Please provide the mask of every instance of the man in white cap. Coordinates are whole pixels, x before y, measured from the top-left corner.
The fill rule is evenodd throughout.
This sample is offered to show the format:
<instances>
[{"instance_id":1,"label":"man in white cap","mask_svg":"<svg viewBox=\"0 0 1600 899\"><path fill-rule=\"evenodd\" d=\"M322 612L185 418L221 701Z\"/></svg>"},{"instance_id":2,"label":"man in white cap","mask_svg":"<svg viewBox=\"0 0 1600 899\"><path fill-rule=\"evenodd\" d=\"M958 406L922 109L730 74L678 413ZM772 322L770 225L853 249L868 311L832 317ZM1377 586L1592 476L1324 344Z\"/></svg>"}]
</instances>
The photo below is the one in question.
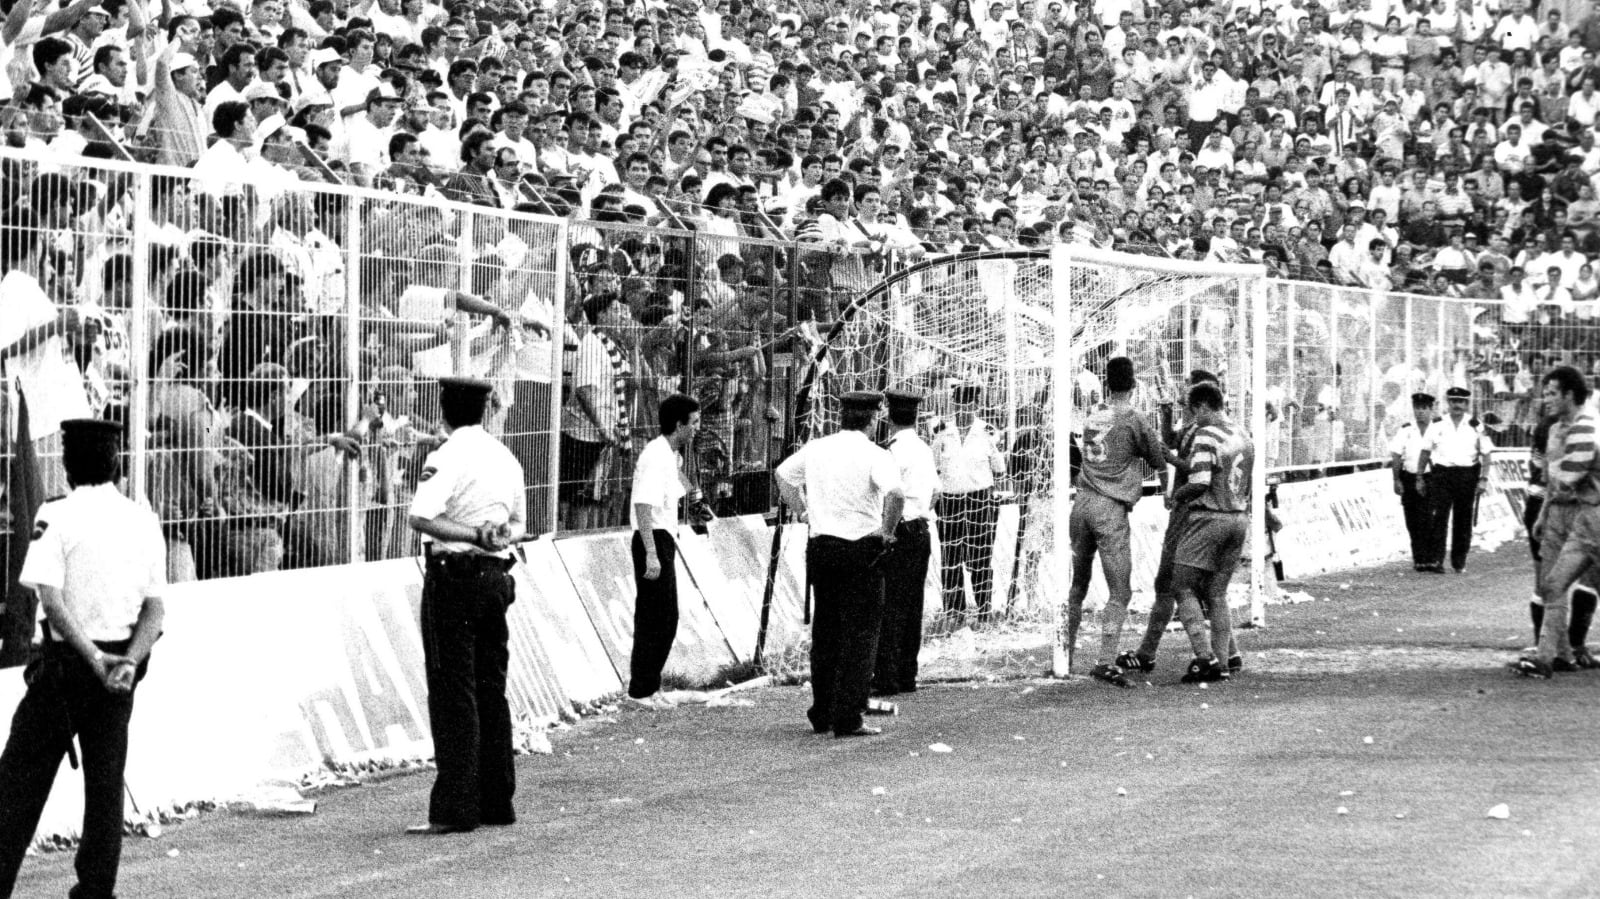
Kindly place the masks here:
<instances>
[{"instance_id":1,"label":"man in white cap","mask_svg":"<svg viewBox=\"0 0 1600 899\"><path fill-rule=\"evenodd\" d=\"M389 82L382 82L367 95L366 111L363 115L351 117L345 121L346 140L346 161L363 184L370 185L374 176L388 169L391 163L388 150L389 141L393 134L393 125L401 107L401 99Z\"/></svg>"},{"instance_id":2,"label":"man in white cap","mask_svg":"<svg viewBox=\"0 0 1600 899\"><path fill-rule=\"evenodd\" d=\"M154 131L158 162L165 165L187 165L199 157L205 148L205 139L211 128L203 117L198 86L200 75L197 61L192 55L179 51L179 41L173 40L157 57L152 89L143 127Z\"/></svg>"}]
</instances>

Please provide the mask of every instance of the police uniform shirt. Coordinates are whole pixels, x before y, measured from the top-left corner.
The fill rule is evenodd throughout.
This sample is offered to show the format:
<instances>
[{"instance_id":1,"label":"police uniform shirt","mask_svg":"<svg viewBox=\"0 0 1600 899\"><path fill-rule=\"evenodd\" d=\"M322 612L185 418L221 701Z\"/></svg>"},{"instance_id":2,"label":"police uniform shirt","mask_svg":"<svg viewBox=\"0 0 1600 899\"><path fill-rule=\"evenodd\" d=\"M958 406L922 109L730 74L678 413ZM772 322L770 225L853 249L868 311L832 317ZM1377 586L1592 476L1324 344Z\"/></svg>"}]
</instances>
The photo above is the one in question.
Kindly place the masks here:
<instances>
[{"instance_id":1,"label":"police uniform shirt","mask_svg":"<svg viewBox=\"0 0 1600 899\"><path fill-rule=\"evenodd\" d=\"M1458 424L1447 414L1430 425L1423 442L1423 448L1430 452L1431 465L1435 467L1466 467L1478 464L1480 455L1488 438L1482 436L1470 417L1464 415Z\"/></svg>"},{"instance_id":2,"label":"police uniform shirt","mask_svg":"<svg viewBox=\"0 0 1600 899\"><path fill-rule=\"evenodd\" d=\"M844 430L808 443L782 463L774 474L805 494L812 536L831 536L846 540L859 540L883 527L883 496L890 491L901 487L900 473L893 456L886 450L873 444L862 431Z\"/></svg>"},{"instance_id":3,"label":"police uniform shirt","mask_svg":"<svg viewBox=\"0 0 1600 899\"><path fill-rule=\"evenodd\" d=\"M898 467L904 494L903 519L907 521L921 519L932 521L936 518L932 506L933 496L940 484L931 449L912 429L898 431L891 439L888 448Z\"/></svg>"},{"instance_id":4,"label":"police uniform shirt","mask_svg":"<svg viewBox=\"0 0 1600 899\"><path fill-rule=\"evenodd\" d=\"M1414 420L1401 425L1390 442L1389 449L1391 456L1400 458L1403 471L1413 474L1419 471L1420 455L1426 445L1424 432L1418 429Z\"/></svg>"},{"instance_id":5,"label":"police uniform shirt","mask_svg":"<svg viewBox=\"0 0 1600 899\"><path fill-rule=\"evenodd\" d=\"M443 516L455 523L471 527L487 524L509 525L513 535L520 534L524 524L523 471L513 454L479 425L455 429L445 442L428 456L410 507L410 515L428 519ZM482 553L473 543L441 541L423 537L437 551L447 553Z\"/></svg>"},{"instance_id":6,"label":"police uniform shirt","mask_svg":"<svg viewBox=\"0 0 1600 899\"><path fill-rule=\"evenodd\" d=\"M677 522L678 503L686 493L680 474L681 458L673 449L668 437L661 435L650 441L641 452L636 465L629 506L630 524L637 531L640 525L635 508L640 505L650 506L652 528L671 531Z\"/></svg>"},{"instance_id":7,"label":"police uniform shirt","mask_svg":"<svg viewBox=\"0 0 1600 899\"><path fill-rule=\"evenodd\" d=\"M166 581L166 545L156 514L127 498L110 483L75 488L69 496L46 503L39 509L32 541L19 579L26 584L60 589L65 607L73 614L87 638L98 643L130 640L145 598L158 596Z\"/></svg>"},{"instance_id":8,"label":"police uniform shirt","mask_svg":"<svg viewBox=\"0 0 1600 899\"><path fill-rule=\"evenodd\" d=\"M994 485L994 473L1004 470L1004 459L998 448L998 436L993 427L975 417L963 440L960 428L952 421L943 422L935 431L932 449L943 493L954 495L991 489Z\"/></svg>"}]
</instances>

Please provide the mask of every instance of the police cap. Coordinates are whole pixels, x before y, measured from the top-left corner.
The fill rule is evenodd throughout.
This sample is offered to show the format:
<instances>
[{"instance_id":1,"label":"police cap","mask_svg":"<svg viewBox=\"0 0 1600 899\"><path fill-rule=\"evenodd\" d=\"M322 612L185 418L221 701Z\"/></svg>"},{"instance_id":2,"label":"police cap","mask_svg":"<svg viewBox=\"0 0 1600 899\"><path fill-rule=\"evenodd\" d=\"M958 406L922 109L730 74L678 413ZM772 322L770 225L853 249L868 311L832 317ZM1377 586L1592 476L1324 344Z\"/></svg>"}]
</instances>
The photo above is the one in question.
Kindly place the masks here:
<instances>
[{"instance_id":1,"label":"police cap","mask_svg":"<svg viewBox=\"0 0 1600 899\"><path fill-rule=\"evenodd\" d=\"M1414 407L1430 407L1435 405L1436 401L1433 395L1423 392L1412 393L1411 402Z\"/></svg>"},{"instance_id":2,"label":"police cap","mask_svg":"<svg viewBox=\"0 0 1600 899\"><path fill-rule=\"evenodd\" d=\"M952 401L957 404L971 404L976 403L982 398L982 386L977 384L959 384L952 388Z\"/></svg>"},{"instance_id":3,"label":"police cap","mask_svg":"<svg viewBox=\"0 0 1600 899\"><path fill-rule=\"evenodd\" d=\"M1446 390L1446 399L1470 399L1471 394L1468 389L1461 387L1452 387Z\"/></svg>"},{"instance_id":4,"label":"police cap","mask_svg":"<svg viewBox=\"0 0 1600 899\"><path fill-rule=\"evenodd\" d=\"M893 388L886 391L884 395L891 410L915 411L923 398L923 393L909 388Z\"/></svg>"},{"instance_id":5,"label":"police cap","mask_svg":"<svg viewBox=\"0 0 1600 899\"><path fill-rule=\"evenodd\" d=\"M486 401L493 389L493 385L486 381L476 379L455 377L444 377L439 379L442 398L446 397L467 401L476 400L480 402Z\"/></svg>"},{"instance_id":6,"label":"police cap","mask_svg":"<svg viewBox=\"0 0 1600 899\"><path fill-rule=\"evenodd\" d=\"M844 408L863 411L871 411L879 409L883 401L883 396L877 392L865 391L851 391L842 396L841 401Z\"/></svg>"},{"instance_id":7,"label":"police cap","mask_svg":"<svg viewBox=\"0 0 1600 899\"><path fill-rule=\"evenodd\" d=\"M63 450L70 453L117 452L122 448L124 428L121 422L92 418L62 420L61 425L63 436Z\"/></svg>"}]
</instances>

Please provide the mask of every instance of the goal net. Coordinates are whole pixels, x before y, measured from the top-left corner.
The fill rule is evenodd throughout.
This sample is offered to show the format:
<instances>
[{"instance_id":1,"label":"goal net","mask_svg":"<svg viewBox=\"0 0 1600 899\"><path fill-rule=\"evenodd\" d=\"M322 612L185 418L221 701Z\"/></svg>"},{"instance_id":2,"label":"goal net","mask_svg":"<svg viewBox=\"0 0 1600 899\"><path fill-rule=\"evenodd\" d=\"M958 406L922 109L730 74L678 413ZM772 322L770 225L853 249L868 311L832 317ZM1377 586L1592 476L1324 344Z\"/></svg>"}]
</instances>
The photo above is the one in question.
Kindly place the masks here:
<instances>
[{"instance_id":1,"label":"goal net","mask_svg":"<svg viewBox=\"0 0 1600 899\"><path fill-rule=\"evenodd\" d=\"M911 387L924 393L919 431L940 453L961 460L935 510L939 519L925 608L931 634L1002 620L1042 626L1055 633L1053 671L1068 673L1064 606L1071 575L1067 529L1075 424L1103 394L1105 360L1121 354L1133 358L1140 378L1134 404L1156 424L1159 397L1180 398L1189 371L1200 367L1220 376L1235 418L1248 409L1254 374L1252 305L1265 297L1259 268L1198 265L1071 246L1045 251L994 252L929 260L897 273L863 295L818 340L802 378L796 435L801 441L836 430L840 397L848 391ZM1135 527L1135 604L1148 606L1162 533L1159 523L1148 540ZM1166 517L1159 497L1136 506L1136 515ZM1240 586L1240 597L1252 596L1259 572ZM1090 605L1105 596L1097 570ZM1246 418L1253 435L1264 431Z\"/></svg>"}]
</instances>

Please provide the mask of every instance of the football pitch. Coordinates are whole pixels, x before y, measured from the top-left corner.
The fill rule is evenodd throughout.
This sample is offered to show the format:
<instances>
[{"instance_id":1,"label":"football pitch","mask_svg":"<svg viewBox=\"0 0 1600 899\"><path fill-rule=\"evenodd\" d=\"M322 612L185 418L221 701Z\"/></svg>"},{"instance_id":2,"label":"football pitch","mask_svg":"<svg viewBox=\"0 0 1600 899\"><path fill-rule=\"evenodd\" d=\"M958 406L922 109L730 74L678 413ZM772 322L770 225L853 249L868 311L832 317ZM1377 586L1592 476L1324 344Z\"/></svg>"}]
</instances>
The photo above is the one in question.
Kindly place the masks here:
<instances>
[{"instance_id":1,"label":"football pitch","mask_svg":"<svg viewBox=\"0 0 1600 899\"><path fill-rule=\"evenodd\" d=\"M1023 676L929 685L904 700L882 736L841 740L813 735L805 718L807 689L775 686L740 695L750 706L616 712L553 735L554 754L518 758L517 825L445 837L406 837L403 826L425 820L430 771L322 793L314 816L274 817L218 811L125 844L121 896L243 897L1006 896L1254 897L1589 896L1600 894L1600 671L1561 675L1553 682L1520 681L1503 667L1531 638L1526 611L1530 577L1525 547L1510 543L1495 554L1476 554L1464 576L1421 575L1396 565L1294 584L1319 601L1268 607L1269 628L1239 632L1247 668L1237 680L1204 688L1177 683L1189 654L1182 633L1169 633L1150 684L1122 691L1078 677L1065 681ZM73 883L70 852L28 858L17 896L61 896ZM1123 643L1131 646L1143 616L1132 618ZM1485 816L1504 803L1509 819Z\"/></svg>"}]
</instances>

